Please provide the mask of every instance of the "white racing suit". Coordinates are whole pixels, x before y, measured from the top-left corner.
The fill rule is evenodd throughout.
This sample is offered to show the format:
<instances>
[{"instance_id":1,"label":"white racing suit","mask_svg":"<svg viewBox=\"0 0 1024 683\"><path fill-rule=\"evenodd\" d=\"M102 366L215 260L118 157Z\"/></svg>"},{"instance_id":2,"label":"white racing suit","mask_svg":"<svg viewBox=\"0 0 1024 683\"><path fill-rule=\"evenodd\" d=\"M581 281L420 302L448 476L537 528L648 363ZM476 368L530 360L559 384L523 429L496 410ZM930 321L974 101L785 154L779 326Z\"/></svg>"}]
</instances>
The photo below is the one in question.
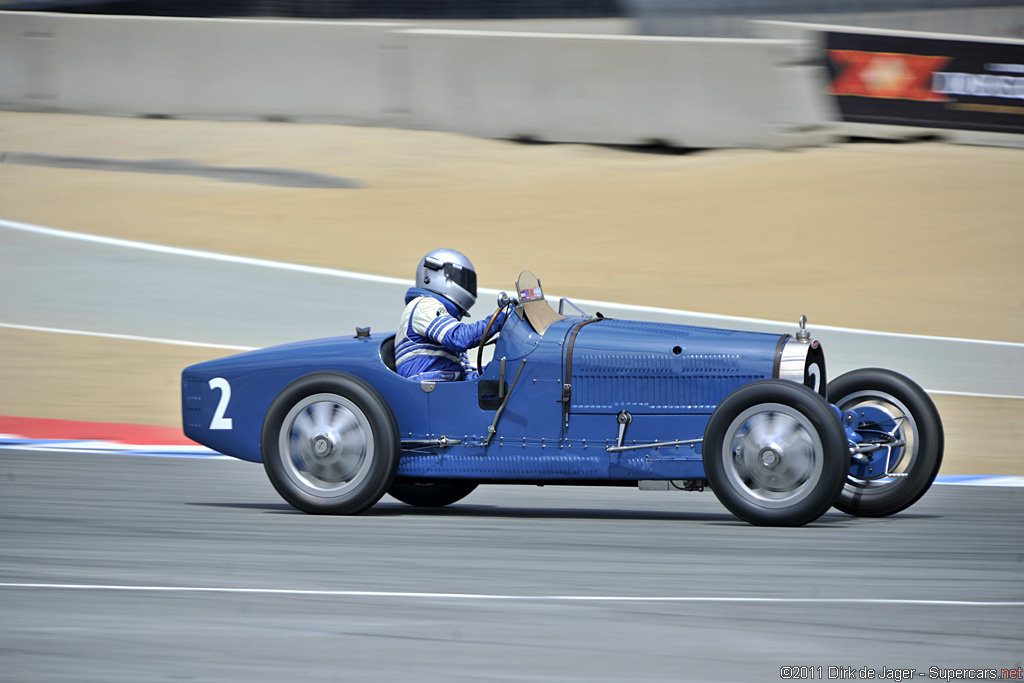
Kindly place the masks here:
<instances>
[{"instance_id":1,"label":"white racing suit","mask_svg":"<svg viewBox=\"0 0 1024 683\"><path fill-rule=\"evenodd\" d=\"M450 381L476 378L477 372L468 362L465 351L481 344L487 321L483 320L472 323L464 323L460 321L462 314L454 304L445 298L417 288L411 288L406 296L407 306L403 312L395 341L395 360L397 372L404 377L424 381ZM504 322L505 314L504 310L496 320L491 331L492 335L498 331Z\"/></svg>"}]
</instances>

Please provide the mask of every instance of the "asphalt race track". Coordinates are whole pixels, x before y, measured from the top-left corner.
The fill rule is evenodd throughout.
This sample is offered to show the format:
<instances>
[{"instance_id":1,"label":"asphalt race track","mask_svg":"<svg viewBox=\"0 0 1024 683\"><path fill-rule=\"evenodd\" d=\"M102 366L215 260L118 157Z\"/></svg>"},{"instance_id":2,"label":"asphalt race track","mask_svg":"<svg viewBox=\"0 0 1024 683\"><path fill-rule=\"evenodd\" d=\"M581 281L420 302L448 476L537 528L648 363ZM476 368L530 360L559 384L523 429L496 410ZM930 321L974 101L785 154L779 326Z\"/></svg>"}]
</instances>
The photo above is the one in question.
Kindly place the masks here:
<instances>
[{"instance_id":1,"label":"asphalt race track","mask_svg":"<svg viewBox=\"0 0 1024 683\"><path fill-rule=\"evenodd\" d=\"M417 510L387 498L359 517L317 517L296 512L280 500L257 465L227 460L7 451L0 454L0 680L25 681L774 681L791 674L828 680L829 667L871 668L881 677L911 679L892 670L913 669L913 680L944 680L952 669L1015 669L1024 663L1024 488L936 486L907 513L884 519L856 519L834 511L807 528L763 529L737 522L710 493L641 492L634 489L486 487L446 510Z\"/></svg>"}]
</instances>

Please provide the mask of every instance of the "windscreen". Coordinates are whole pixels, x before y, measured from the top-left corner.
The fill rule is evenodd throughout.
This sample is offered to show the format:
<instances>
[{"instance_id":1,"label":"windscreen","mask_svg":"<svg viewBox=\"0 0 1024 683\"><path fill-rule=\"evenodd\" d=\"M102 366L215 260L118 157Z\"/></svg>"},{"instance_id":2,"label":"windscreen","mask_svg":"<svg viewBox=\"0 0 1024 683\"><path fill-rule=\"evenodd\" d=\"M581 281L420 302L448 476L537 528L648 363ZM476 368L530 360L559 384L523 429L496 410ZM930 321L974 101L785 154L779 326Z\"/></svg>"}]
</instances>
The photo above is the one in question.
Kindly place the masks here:
<instances>
[{"instance_id":1,"label":"windscreen","mask_svg":"<svg viewBox=\"0 0 1024 683\"><path fill-rule=\"evenodd\" d=\"M517 284L517 291L521 304L521 308L526 319L537 333L543 335L550 325L564 317L555 311L545 299L540 281L531 271L524 271L520 274Z\"/></svg>"}]
</instances>

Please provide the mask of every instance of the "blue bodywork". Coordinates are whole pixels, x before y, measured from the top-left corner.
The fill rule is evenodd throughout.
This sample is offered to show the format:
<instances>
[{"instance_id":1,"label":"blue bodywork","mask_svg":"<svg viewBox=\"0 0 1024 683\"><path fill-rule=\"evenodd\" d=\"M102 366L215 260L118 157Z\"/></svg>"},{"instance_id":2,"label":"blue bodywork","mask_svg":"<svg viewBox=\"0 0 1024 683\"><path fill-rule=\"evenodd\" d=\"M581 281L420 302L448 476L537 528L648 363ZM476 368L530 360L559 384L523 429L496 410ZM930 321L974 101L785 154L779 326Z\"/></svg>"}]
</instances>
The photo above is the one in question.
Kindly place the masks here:
<instances>
[{"instance_id":1,"label":"blue bodywork","mask_svg":"<svg viewBox=\"0 0 1024 683\"><path fill-rule=\"evenodd\" d=\"M783 335L723 330L693 326L610 319L560 318L540 335L519 311L510 315L495 345L494 357L478 380L428 383L401 378L385 362L392 334L321 339L267 348L186 367L182 377L183 420L186 436L217 451L251 462L262 461L260 440L266 413L279 393L297 378L327 370L356 375L375 387L394 413L403 445L397 477L513 481L616 481L704 479L700 441L713 409L732 391L752 381L778 376ZM608 452L618 441L620 426L616 418L622 410L631 414L621 445L690 440L696 443ZM509 397L488 443L488 431L499 411L498 387L503 357Z\"/></svg>"}]
</instances>

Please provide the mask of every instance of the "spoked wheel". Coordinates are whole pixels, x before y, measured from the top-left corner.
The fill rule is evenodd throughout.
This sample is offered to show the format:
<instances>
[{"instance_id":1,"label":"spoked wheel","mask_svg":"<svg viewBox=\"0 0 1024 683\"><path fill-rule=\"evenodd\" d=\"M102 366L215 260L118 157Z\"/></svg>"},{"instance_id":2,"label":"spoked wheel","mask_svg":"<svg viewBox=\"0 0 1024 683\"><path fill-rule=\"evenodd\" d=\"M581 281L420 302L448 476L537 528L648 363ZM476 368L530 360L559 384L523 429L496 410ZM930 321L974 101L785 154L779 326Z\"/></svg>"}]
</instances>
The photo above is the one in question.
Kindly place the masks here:
<instances>
[{"instance_id":1,"label":"spoked wheel","mask_svg":"<svg viewBox=\"0 0 1024 683\"><path fill-rule=\"evenodd\" d=\"M264 466L273 485L283 498L295 507L308 513L357 514L374 505L391 485L398 463L398 437L396 423L388 405L373 387L353 376L341 373L318 373L300 379L287 387L272 404L264 423L262 441Z\"/></svg>"},{"instance_id":2,"label":"spoked wheel","mask_svg":"<svg viewBox=\"0 0 1024 683\"><path fill-rule=\"evenodd\" d=\"M710 485L721 502L739 518L756 525L797 526L814 521L833 505L843 485L846 466L846 438L835 412L822 397L802 385L782 380L765 380L745 385L725 398L712 415L705 433L703 448L704 465Z\"/></svg>"},{"instance_id":3,"label":"spoked wheel","mask_svg":"<svg viewBox=\"0 0 1024 683\"><path fill-rule=\"evenodd\" d=\"M829 400L841 410L847 425L856 431L860 439L852 458L845 485L835 505L837 509L852 515L874 517L890 515L907 508L923 496L934 480L941 465L944 446L944 436L940 416L929 396L913 380L892 371L880 369L862 369L842 375L828 385Z\"/></svg>"},{"instance_id":4,"label":"spoked wheel","mask_svg":"<svg viewBox=\"0 0 1024 683\"><path fill-rule=\"evenodd\" d=\"M420 507L443 507L454 503L468 496L478 485L473 482L451 481L434 482L422 481L395 481L387 493L405 504Z\"/></svg>"}]
</instances>

